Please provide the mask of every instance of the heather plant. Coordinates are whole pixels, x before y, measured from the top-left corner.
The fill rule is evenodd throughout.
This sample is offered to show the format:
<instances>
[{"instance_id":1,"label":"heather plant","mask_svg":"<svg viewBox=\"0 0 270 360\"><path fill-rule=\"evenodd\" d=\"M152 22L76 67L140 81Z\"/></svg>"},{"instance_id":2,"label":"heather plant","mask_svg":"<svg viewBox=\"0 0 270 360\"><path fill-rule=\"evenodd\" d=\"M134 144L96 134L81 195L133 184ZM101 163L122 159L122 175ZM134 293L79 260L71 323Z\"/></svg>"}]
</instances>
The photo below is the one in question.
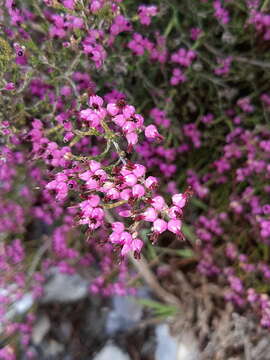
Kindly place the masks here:
<instances>
[{"instance_id":1,"label":"heather plant","mask_svg":"<svg viewBox=\"0 0 270 360\"><path fill-rule=\"evenodd\" d=\"M52 268L71 275L83 268L94 268L97 275L89 284L89 291L103 296L133 294L137 290L129 285L132 274L128 259L133 256L139 264L141 255L157 254L156 244L162 243L161 251L166 251L176 239L179 248L196 257L198 275L227 288L225 298L243 311L256 313L262 326L270 327L269 273L270 210L269 195L270 190L269 67L269 43L270 19L268 1L170 1L140 4L134 1L104 0L52 0L34 1L1 0L0 57L1 124L0 163L0 225L1 233L0 256L0 309L1 331L5 338L13 337L27 352L29 358L36 356L29 349L36 299L42 298L44 281ZM15 351L10 344L0 349L0 359L15 359ZM25 315L18 305L27 295L32 312ZM156 272L162 273L161 263Z\"/></svg>"}]
</instances>

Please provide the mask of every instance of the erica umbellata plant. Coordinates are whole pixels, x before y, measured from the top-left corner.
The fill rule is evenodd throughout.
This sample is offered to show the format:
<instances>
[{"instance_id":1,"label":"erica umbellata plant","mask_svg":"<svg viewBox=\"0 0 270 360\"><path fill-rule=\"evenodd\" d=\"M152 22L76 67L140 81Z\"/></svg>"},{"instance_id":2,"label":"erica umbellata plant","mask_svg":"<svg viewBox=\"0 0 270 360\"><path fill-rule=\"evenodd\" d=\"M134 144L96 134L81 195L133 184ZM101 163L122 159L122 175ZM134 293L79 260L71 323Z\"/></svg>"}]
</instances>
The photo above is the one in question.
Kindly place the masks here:
<instances>
[{"instance_id":1,"label":"erica umbellata plant","mask_svg":"<svg viewBox=\"0 0 270 360\"><path fill-rule=\"evenodd\" d=\"M207 276L210 281L225 281L228 290L224 299L257 314L263 326L269 327L269 260L270 222L269 215L270 141L269 118L270 103L268 70L270 66L269 51L270 18L268 1L176 1L172 0L141 4L130 0L48 0L38 1L0 0L0 122L0 241L0 313L1 333L8 337L20 332L19 343L28 349L35 312L18 316L18 303L28 295L28 310L42 294L46 276L52 268L71 275L82 267L98 269L98 275L89 284L89 291L103 295L134 293L135 289L126 285L130 277L128 255L138 259L148 246L176 236L179 246L190 246L185 237L192 242L192 248L199 260L195 267L199 276ZM14 359L16 354L10 344L0 350L0 359ZM183 210L192 234L183 227ZM189 208L185 207L193 192Z\"/></svg>"}]
</instances>

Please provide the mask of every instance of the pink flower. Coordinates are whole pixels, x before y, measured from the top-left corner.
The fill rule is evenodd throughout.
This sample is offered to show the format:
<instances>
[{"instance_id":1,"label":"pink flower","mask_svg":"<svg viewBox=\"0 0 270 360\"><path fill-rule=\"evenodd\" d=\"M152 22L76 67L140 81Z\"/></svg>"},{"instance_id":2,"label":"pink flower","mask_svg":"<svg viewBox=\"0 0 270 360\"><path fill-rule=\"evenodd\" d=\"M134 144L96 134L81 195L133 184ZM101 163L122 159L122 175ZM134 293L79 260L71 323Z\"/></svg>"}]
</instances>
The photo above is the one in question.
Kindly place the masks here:
<instances>
[{"instance_id":1,"label":"pink flower","mask_svg":"<svg viewBox=\"0 0 270 360\"><path fill-rule=\"evenodd\" d=\"M193 41L196 41L201 34L202 34L202 30L199 28L191 28L190 32L190 36Z\"/></svg>"},{"instance_id":2,"label":"pink flower","mask_svg":"<svg viewBox=\"0 0 270 360\"><path fill-rule=\"evenodd\" d=\"M137 144L138 140L138 136L137 133L133 132L132 132L126 135L126 137L127 141L129 145L129 146L133 146Z\"/></svg>"},{"instance_id":3,"label":"pink flower","mask_svg":"<svg viewBox=\"0 0 270 360\"><path fill-rule=\"evenodd\" d=\"M91 12L94 13L98 12L101 8L102 10L103 4L103 2L98 0L91 0L90 9Z\"/></svg>"},{"instance_id":4,"label":"pink flower","mask_svg":"<svg viewBox=\"0 0 270 360\"><path fill-rule=\"evenodd\" d=\"M168 230L177 235L181 235L181 230L182 222L178 219L173 219L168 222Z\"/></svg>"},{"instance_id":5,"label":"pink flower","mask_svg":"<svg viewBox=\"0 0 270 360\"><path fill-rule=\"evenodd\" d=\"M136 124L134 122L130 121L126 121L124 125L122 126L122 130L124 133L125 134L134 133L134 132L136 129Z\"/></svg>"},{"instance_id":6,"label":"pink flower","mask_svg":"<svg viewBox=\"0 0 270 360\"><path fill-rule=\"evenodd\" d=\"M59 200L63 200L67 197L68 193L68 186L66 182L68 179L65 175L61 174L58 174L58 178L57 176L56 179L50 182L46 185L46 188L50 190L55 190L56 194L56 199Z\"/></svg>"},{"instance_id":7,"label":"pink flower","mask_svg":"<svg viewBox=\"0 0 270 360\"><path fill-rule=\"evenodd\" d=\"M124 245L126 243L130 244L132 241L132 237L130 233L126 231L125 231L121 234L120 239L121 237L121 241Z\"/></svg>"},{"instance_id":8,"label":"pink flower","mask_svg":"<svg viewBox=\"0 0 270 360\"><path fill-rule=\"evenodd\" d=\"M125 117L121 114L117 115L114 117L112 119L113 122L120 127L124 127L122 126L124 125L126 121Z\"/></svg>"},{"instance_id":9,"label":"pink flower","mask_svg":"<svg viewBox=\"0 0 270 360\"><path fill-rule=\"evenodd\" d=\"M97 195L93 195L95 194L91 195L90 195L88 199L88 200L92 207L97 207L100 203L100 197Z\"/></svg>"},{"instance_id":10,"label":"pink flower","mask_svg":"<svg viewBox=\"0 0 270 360\"><path fill-rule=\"evenodd\" d=\"M108 107L106 108L108 113L110 114L108 115L115 116L119 113L120 110L118 106L116 106L118 105L114 103L110 103L106 106Z\"/></svg>"},{"instance_id":11,"label":"pink flower","mask_svg":"<svg viewBox=\"0 0 270 360\"><path fill-rule=\"evenodd\" d=\"M187 200L185 195L180 193L178 194L173 195L172 200L174 205L175 205L180 208L183 208L185 206L186 202L186 200Z\"/></svg>"},{"instance_id":12,"label":"pink flower","mask_svg":"<svg viewBox=\"0 0 270 360\"><path fill-rule=\"evenodd\" d=\"M64 6L69 9L72 10L74 9L74 0L64 0L63 3Z\"/></svg>"},{"instance_id":13,"label":"pink flower","mask_svg":"<svg viewBox=\"0 0 270 360\"><path fill-rule=\"evenodd\" d=\"M136 185L132 187L132 194L133 196L138 198L143 197L145 193L145 189L142 185L138 184L136 184Z\"/></svg>"},{"instance_id":14,"label":"pink flower","mask_svg":"<svg viewBox=\"0 0 270 360\"><path fill-rule=\"evenodd\" d=\"M244 97L246 98L242 98L237 101L237 105L245 112L248 113L252 113L254 111L254 107L250 102L250 98L248 97Z\"/></svg>"},{"instance_id":15,"label":"pink flower","mask_svg":"<svg viewBox=\"0 0 270 360\"><path fill-rule=\"evenodd\" d=\"M120 195L120 193L117 189L113 188L109 189L106 193L106 198L110 200L115 200L119 199Z\"/></svg>"},{"instance_id":16,"label":"pink flower","mask_svg":"<svg viewBox=\"0 0 270 360\"><path fill-rule=\"evenodd\" d=\"M159 133L155 125L150 125L145 128L145 136L150 139L155 139L162 140L163 138Z\"/></svg>"},{"instance_id":17,"label":"pink flower","mask_svg":"<svg viewBox=\"0 0 270 360\"><path fill-rule=\"evenodd\" d=\"M217 0L213 2L213 6L215 10L215 15L218 20L223 24L227 24L228 23L230 19L228 11L224 8L223 9L222 4L220 0Z\"/></svg>"},{"instance_id":18,"label":"pink flower","mask_svg":"<svg viewBox=\"0 0 270 360\"><path fill-rule=\"evenodd\" d=\"M143 215L143 219L146 221L153 222L157 219L158 215L156 211L153 207L150 207L146 209L142 215Z\"/></svg>"},{"instance_id":19,"label":"pink flower","mask_svg":"<svg viewBox=\"0 0 270 360\"><path fill-rule=\"evenodd\" d=\"M79 205L80 209L82 210L83 216L88 217L90 217L93 210L93 207L90 201L88 200L86 200L82 202Z\"/></svg>"},{"instance_id":20,"label":"pink flower","mask_svg":"<svg viewBox=\"0 0 270 360\"><path fill-rule=\"evenodd\" d=\"M0 358L4 360L16 360L16 357L15 352L13 348L11 346L7 345L0 349Z\"/></svg>"},{"instance_id":21,"label":"pink flower","mask_svg":"<svg viewBox=\"0 0 270 360\"><path fill-rule=\"evenodd\" d=\"M146 172L146 167L140 164L134 164L134 169L132 171L134 175L138 178L144 176Z\"/></svg>"},{"instance_id":22,"label":"pink flower","mask_svg":"<svg viewBox=\"0 0 270 360\"><path fill-rule=\"evenodd\" d=\"M132 29L132 27L130 23L125 17L121 15L117 15L114 19L114 23L112 25L110 29L110 33L112 37L111 41L114 41L114 37L121 33L122 32L127 31L131 31Z\"/></svg>"},{"instance_id":23,"label":"pink flower","mask_svg":"<svg viewBox=\"0 0 270 360\"><path fill-rule=\"evenodd\" d=\"M100 97L96 95L94 96L90 96L89 101L90 108L91 107L95 109L100 109L98 108L102 107L103 103L103 99Z\"/></svg>"},{"instance_id":24,"label":"pink flower","mask_svg":"<svg viewBox=\"0 0 270 360\"><path fill-rule=\"evenodd\" d=\"M115 230L109 237L110 242L113 244L122 244L121 236L121 232L116 232Z\"/></svg>"},{"instance_id":25,"label":"pink flower","mask_svg":"<svg viewBox=\"0 0 270 360\"><path fill-rule=\"evenodd\" d=\"M151 190L156 188L158 184L158 180L154 177L153 176L149 176L145 181L145 185L148 189L152 189Z\"/></svg>"},{"instance_id":26,"label":"pink flower","mask_svg":"<svg viewBox=\"0 0 270 360\"><path fill-rule=\"evenodd\" d=\"M104 170L100 168L101 164L100 163L93 160L92 159L89 163L90 170L88 170L80 174L79 173L79 178L85 181L87 185L88 189L93 189L97 190L100 189L107 178L107 174Z\"/></svg>"},{"instance_id":27,"label":"pink flower","mask_svg":"<svg viewBox=\"0 0 270 360\"><path fill-rule=\"evenodd\" d=\"M123 256L127 255L130 251L134 251L134 255L135 257L139 257L139 255L143 246L143 242L139 239L135 238L134 240L132 237L129 233L126 232L122 234L121 238L123 241L123 246L121 251L121 255Z\"/></svg>"},{"instance_id":28,"label":"pink flower","mask_svg":"<svg viewBox=\"0 0 270 360\"><path fill-rule=\"evenodd\" d=\"M173 71L172 78L170 80L170 84L174 86L178 85L179 83L183 83L188 80L187 79L186 75L183 73L181 69L177 68L176 67Z\"/></svg>"},{"instance_id":29,"label":"pink flower","mask_svg":"<svg viewBox=\"0 0 270 360\"><path fill-rule=\"evenodd\" d=\"M181 66L188 67L190 66L197 56L196 52L193 50L187 50L184 48L180 48L177 52L173 53L171 57L171 61L177 63L181 65Z\"/></svg>"},{"instance_id":30,"label":"pink flower","mask_svg":"<svg viewBox=\"0 0 270 360\"><path fill-rule=\"evenodd\" d=\"M144 25L149 26L151 22L151 17L155 16L157 13L157 7L153 5L148 6L142 5L138 7L138 13L140 21L140 23Z\"/></svg>"},{"instance_id":31,"label":"pink flower","mask_svg":"<svg viewBox=\"0 0 270 360\"><path fill-rule=\"evenodd\" d=\"M153 207L154 208L159 211L163 210L166 205L164 198L161 196L156 196L152 199L151 200L151 204Z\"/></svg>"},{"instance_id":32,"label":"pink flower","mask_svg":"<svg viewBox=\"0 0 270 360\"><path fill-rule=\"evenodd\" d=\"M135 238L134 240L133 238L131 245L132 251L137 252L135 253L140 253L144 243L143 242L143 241L137 238Z\"/></svg>"},{"instance_id":33,"label":"pink flower","mask_svg":"<svg viewBox=\"0 0 270 360\"><path fill-rule=\"evenodd\" d=\"M182 216L183 212L182 209L177 206L172 206L170 209L169 207L168 214L171 219L176 219Z\"/></svg>"},{"instance_id":34,"label":"pink flower","mask_svg":"<svg viewBox=\"0 0 270 360\"><path fill-rule=\"evenodd\" d=\"M158 219L156 220L155 220L153 224L153 228L154 232L160 234L167 230L167 222L162 219Z\"/></svg>"},{"instance_id":35,"label":"pink flower","mask_svg":"<svg viewBox=\"0 0 270 360\"><path fill-rule=\"evenodd\" d=\"M130 119L135 113L135 109L134 106L130 105L126 105L122 110L123 115L126 120Z\"/></svg>"},{"instance_id":36,"label":"pink flower","mask_svg":"<svg viewBox=\"0 0 270 360\"><path fill-rule=\"evenodd\" d=\"M116 222L112 223L112 228L115 233L122 233L124 230L124 224L120 222Z\"/></svg>"},{"instance_id":37,"label":"pink flower","mask_svg":"<svg viewBox=\"0 0 270 360\"><path fill-rule=\"evenodd\" d=\"M123 200L124 200L128 201L132 196L132 192L130 188L129 188L122 190L120 194L120 198Z\"/></svg>"},{"instance_id":38,"label":"pink flower","mask_svg":"<svg viewBox=\"0 0 270 360\"><path fill-rule=\"evenodd\" d=\"M88 122L91 127L97 128L100 124L101 117L100 117L98 113L95 112L91 109L84 109L86 110L81 110L80 113L81 119L82 119Z\"/></svg>"},{"instance_id":39,"label":"pink flower","mask_svg":"<svg viewBox=\"0 0 270 360\"><path fill-rule=\"evenodd\" d=\"M11 90L15 90L15 88L16 88L14 83L13 82L9 82L5 85L4 89L10 91Z\"/></svg>"},{"instance_id":40,"label":"pink flower","mask_svg":"<svg viewBox=\"0 0 270 360\"><path fill-rule=\"evenodd\" d=\"M137 182L137 177L133 174L128 174L124 176L123 177L124 183L128 186L134 186Z\"/></svg>"}]
</instances>

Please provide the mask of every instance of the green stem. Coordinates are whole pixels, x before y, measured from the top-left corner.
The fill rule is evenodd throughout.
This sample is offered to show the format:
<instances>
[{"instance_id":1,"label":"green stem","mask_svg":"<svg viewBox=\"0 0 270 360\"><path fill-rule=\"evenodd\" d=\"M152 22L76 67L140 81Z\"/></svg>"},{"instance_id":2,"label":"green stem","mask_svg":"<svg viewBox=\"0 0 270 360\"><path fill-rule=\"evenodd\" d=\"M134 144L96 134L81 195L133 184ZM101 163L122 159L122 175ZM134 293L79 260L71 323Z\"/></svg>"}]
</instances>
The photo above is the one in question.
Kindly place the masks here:
<instances>
[{"instance_id":1,"label":"green stem","mask_svg":"<svg viewBox=\"0 0 270 360\"><path fill-rule=\"evenodd\" d=\"M268 6L269 0L265 0L261 8L261 12L262 11L266 10L267 6Z\"/></svg>"},{"instance_id":2,"label":"green stem","mask_svg":"<svg viewBox=\"0 0 270 360\"><path fill-rule=\"evenodd\" d=\"M127 200L121 200L117 202L112 204L103 204L103 207L106 209L111 209L122 205L127 203Z\"/></svg>"},{"instance_id":3,"label":"green stem","mask_svg":"<svg viewBox=\"0 0 270 360\"><path fill-rule=\"evenodd\" d=\"M94 128L90 128L90 129L86 131L74 130L74 133L79 136L82 137L87 136L91 136L93 135L98 136L102 136L102 135L99 131Z\"/></svg>"},{"instance_id":4,"label":"green stem","mask_svg":"<svg viewBox=\"0 0 270 360\"><path fill-rule=\"evenodd\" d=\"M104 158L110 149L111 145L111 143L112 142L108 141L105 149L102 153L96 156L79 156L72 154L67 155L72 159L80 161L84 161L97 160L95 161L102 160Z\"/></svg>"}]
</instances>

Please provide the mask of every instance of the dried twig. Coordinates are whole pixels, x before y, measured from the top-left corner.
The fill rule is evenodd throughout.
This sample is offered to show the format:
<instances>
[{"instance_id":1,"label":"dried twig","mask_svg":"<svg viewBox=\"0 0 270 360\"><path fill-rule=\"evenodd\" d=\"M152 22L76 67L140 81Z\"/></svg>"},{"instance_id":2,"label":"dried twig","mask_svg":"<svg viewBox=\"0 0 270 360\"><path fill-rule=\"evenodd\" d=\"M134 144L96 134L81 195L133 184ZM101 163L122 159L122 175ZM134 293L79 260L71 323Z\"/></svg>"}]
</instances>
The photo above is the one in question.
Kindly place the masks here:
<instances>
[{"instance_id":1,"label":"dried twig","mask_svg":"<svg viewBox=\"0 0 270 360\"><path fill-rule=\"evenodd\" d=\"M142 255L140 260L138 260L134 259L130 254L129 258L132 263L147 284L159 298L167 304L179 307L181 307L181 303L177 297L172 294L171 294L164 289L158 282L152 271L151 271L147 262L143 256Z\"/></svg>"}]
</instances>

